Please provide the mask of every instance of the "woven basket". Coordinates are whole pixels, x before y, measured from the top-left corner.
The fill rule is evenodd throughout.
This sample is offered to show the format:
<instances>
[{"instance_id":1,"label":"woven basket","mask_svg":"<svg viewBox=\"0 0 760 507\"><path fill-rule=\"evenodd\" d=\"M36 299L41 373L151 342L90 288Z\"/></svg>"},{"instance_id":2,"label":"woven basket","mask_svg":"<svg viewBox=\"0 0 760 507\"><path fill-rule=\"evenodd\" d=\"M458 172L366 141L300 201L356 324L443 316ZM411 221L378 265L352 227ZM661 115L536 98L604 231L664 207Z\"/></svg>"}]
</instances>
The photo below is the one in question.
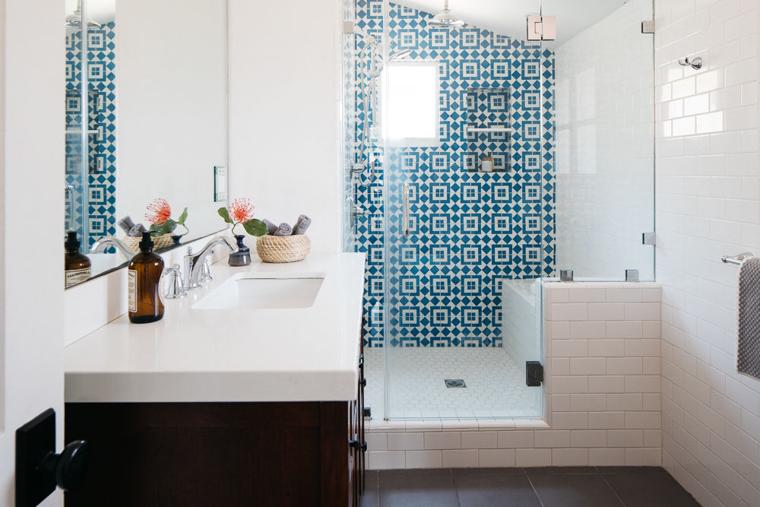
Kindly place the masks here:
<instances>
[{"instance_id":1,"label":"woven basket","mask_svg":"<svg viewBox=\"0 0 760 507\"><path fill-rule=\"evenodd\" d=\"M286 263L300 261L304 259L310 252L310 241L308 237L304 235L282 236L274 236L268 235L257 238L256 245L257 252L262 261L268 263Z\"/></svg>"},{"instance_id":2,"label":"woven basket","mask_svg":"<svg viewBox=\"0 0 760 507\"><path fill-rule=\"evenodd\" d=\"M155 236L152 238L154 245L154 251L172 246L174 242L170 234L165 234L160 236ZM131 252L135 253L139 252L139 244L142 238L140 237L125 237L123 241L125 245Z\"/></svg>"}]
</instances>

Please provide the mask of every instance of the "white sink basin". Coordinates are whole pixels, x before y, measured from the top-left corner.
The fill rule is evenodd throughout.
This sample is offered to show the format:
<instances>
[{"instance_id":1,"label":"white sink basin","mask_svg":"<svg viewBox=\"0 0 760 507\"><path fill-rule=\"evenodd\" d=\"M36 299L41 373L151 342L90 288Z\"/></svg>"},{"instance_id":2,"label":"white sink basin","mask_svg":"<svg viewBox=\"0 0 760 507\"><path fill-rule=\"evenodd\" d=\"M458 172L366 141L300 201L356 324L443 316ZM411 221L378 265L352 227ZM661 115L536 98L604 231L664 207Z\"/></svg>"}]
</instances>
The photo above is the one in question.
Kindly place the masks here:
<instances>
[{"instance_id":1,"label":"white sink basin","mask_svg":"<svg viewBox=\"0 0 760 507\"><path fill-rule=\"evenodd\" d=\"M321 287L324 276L318 275L284 278L242 275L226 282L192 307L195 309L208 310L242 308L253 309L272 309L305 308L312 306Z\"/></svg>"}]
</instances>

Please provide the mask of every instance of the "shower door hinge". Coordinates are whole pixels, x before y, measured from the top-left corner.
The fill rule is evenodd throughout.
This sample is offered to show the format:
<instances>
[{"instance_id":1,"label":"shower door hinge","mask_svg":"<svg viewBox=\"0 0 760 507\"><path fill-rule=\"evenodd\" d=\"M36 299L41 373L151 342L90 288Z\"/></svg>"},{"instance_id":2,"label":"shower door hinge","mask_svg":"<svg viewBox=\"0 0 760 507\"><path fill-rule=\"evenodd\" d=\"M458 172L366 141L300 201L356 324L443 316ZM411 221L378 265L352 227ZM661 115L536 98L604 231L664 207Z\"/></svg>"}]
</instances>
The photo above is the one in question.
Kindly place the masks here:
<instances>
[{"instance_id":1,"label":"shower door hinge","mask_svg":"<svg viewBox=\"0 0 760 507\"><path fill-rule=\"evenodd\" d=\"M646 233L642 233L642 245L656 246L656 237L655 232L644 232Z\"/></svg>"},{"instance_id":2,"label":"shower door hinge","mask_svg":"<svg viewBox=\"0 0 760 507\"><path fill-rule=\"evenodd\" d=\"M643 20L641 23L641 33L644 34L654 34L655 32L655 21L653 20Z\"/></svg>"},{"instance_id":3,"label":"shower door hinge","mask_svg":"<svg viewBox=\"0 0 760 507\"><path fill-rule=\"evenodd\" d=\"M544 372L543 365L538 361L526 361L526 385L529 387L536 387L541 386L544 379Z\"/></svg>"}]
</instances>

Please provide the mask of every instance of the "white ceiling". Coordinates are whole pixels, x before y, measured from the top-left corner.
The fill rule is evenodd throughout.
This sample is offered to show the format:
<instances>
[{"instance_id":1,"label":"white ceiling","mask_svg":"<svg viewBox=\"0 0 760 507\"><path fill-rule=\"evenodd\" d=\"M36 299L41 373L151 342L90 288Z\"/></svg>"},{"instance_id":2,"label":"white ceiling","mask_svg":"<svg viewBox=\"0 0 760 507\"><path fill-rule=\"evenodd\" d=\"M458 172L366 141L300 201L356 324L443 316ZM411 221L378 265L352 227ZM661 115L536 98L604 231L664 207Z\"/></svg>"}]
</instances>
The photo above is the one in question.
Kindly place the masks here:
<instances>
[{"instance_id":1,"label":"white ceiling","mask_svg":"<svg viewBox=\"0 0 760 507\"><path fill-rule=\"evenodd\" d=\"M539 0L449 0L450 8L453 14L469 24L521 39L525 39L526 27L526 15L538 13ZM629 0L543 0L543 14L557 16L557 42L547 44L556 47L566 42L587 27L594 24L625 4ZM398 0L398 3L433 13L442 9L443 0Z\"/></svg>"},{"instance_id":2,"label":"white ceiling","mask_svg":"<svg viewBox=\"0 0 760 507\"><path fill-rule=\"evenodd\" d=\"M89 19L101 23L106 23L114 20L115 14L115 6L116 0L83 0L86 8ZM77 4L77 0L65 0L66 10L66 15L71 14L76 8Z\"/></svg>"}]
</instances>

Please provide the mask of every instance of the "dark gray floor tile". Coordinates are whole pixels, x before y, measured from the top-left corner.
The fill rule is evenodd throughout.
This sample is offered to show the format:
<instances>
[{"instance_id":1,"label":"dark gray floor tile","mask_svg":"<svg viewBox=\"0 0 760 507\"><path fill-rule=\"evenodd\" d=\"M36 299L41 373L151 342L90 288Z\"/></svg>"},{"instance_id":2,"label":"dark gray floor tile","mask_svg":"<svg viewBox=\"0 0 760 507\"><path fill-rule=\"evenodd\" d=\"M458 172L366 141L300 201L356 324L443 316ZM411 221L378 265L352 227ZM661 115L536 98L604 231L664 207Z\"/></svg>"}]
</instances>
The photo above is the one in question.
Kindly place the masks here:
<instances>
[{"instance_id":1,"label":"dark gray floor tile","mask_svg":"<svg viewBox=\"0 0 760 507\"><path fill-rule=\"evenodd\" d=\"M535 470L529 469L527 473L530 480L536 491L543 507L613 507L623 505L615 492L600 474L580 473L569 473L565 471Z\"/></svg>"},{"instance_id":2,"label":"dark gray floor tile","mask_svg":"<svg viewBox=\"0 0 760 507\"><path fill-rule=\"evenodd\" d=\"M379 486L379 472L376 470L365 470L365 488L372 488L377 489Z\"/></svg>"},{"instance_id":3,"label":"dark gray floor tile","mask_svg":"<svg viewBox=\"0 0 760 507\"><path fill-rule=\"evenodd\" d=\"M451 470L445 469L443 470L416 470L394 471L382 471L379 475L379 494L381 507L459 507L458 499L452 476Z\"/></svg>"},{"instance_id":4,"label":"dark gray floor tile","mask_svg":"<svg viewBox=\"0 0 760 507\"><path fill-rule=\"evenodd\" d=\"M495 469L493 470L454 470L454 482L458 492L461 507L540 507L540 504L524 471L519 469Z\"/></svg>"},{"instance_id":5,"label":"dark gray floor tile","mask_svg":"<svg viewBox=\"0 0 760 507\"><path fill-rule=\"evenodd\" d=\"M379 507L379 490L378 471L365 471L365 489L359 503L360 507Z\"/></svg>"},{"instance_id":6,"label":"dark gray floor tile","mask_svg":"<svg viewBox=\"0 0 760 507\"><path fill-rule=\"evenodd\" d=\"M633 470L620 470L616 473L605 473L604 478L628 507L698 507L699 505L693 497L687 492L663 469Z\"/></svg>"}]
</instances>

